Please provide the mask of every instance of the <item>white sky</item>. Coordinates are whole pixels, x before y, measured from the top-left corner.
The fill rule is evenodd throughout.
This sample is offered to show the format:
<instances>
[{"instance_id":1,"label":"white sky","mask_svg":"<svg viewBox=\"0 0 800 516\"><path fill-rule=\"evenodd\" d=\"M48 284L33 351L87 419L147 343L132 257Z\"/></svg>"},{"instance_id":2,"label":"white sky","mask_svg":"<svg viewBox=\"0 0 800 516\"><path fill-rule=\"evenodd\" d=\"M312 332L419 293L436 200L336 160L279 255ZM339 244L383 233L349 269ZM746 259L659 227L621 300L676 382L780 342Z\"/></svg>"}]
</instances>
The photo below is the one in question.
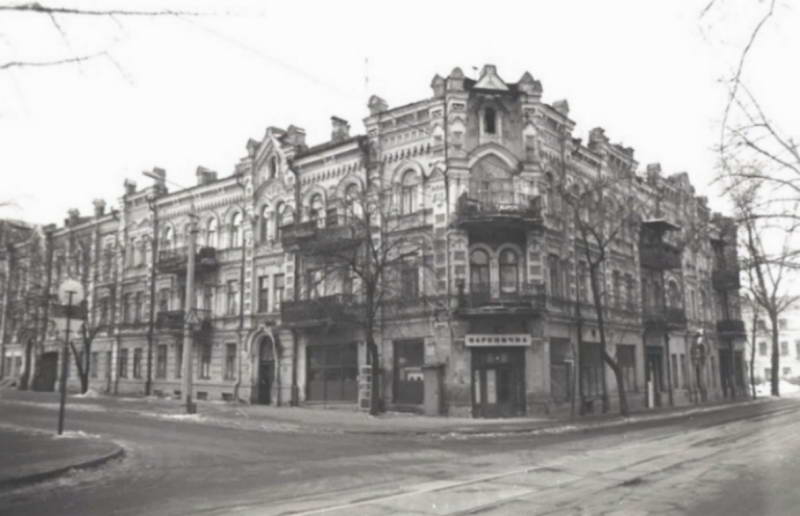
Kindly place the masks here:
<instances>
[{"instance_id":1,"label":"white sky","mask_svg":"<svg viewBox=\"0 0 800 516\"><path fill-rule=\"evenodd\" d=\"M354 133L362 132L368 94L377 93L394 106L430 96L430 79L459 65L468 76L485 63L495 63L502 78L516 82L526 69L543 83L545 102L567 98L581 138L594 126L603 126L611 140L633 146L641 165L659 160L667 173L688 171L699 193L710 195L712 207L724 207L709 184L714 174L714 151L725 93L718 80L732 69L733 60L755 18L756 0L724 0L703 20L698 15L708 0L662 1L631 1L447 2L420 1L388 2L81 2L40 0L45 4L105 8L118 4L129 9L173 7L207 10L220 14L189 18L57 17L63 35L45 15L0 12L0 61L53 59L108 50L113 59L97 58L78 66L0 70L0 200L15 200L17 207L0 208L0 215L42 222L61 222L70 207L90 214L92 198L103 198L115 205L126 177L148 185L140 171L157 166L167 169L168 178L186 186L194 184L194 169L200 164L227 175L244 152L248 137L261 138L267 125L305 127L310 145L328 139L332 114L349 119ZM747 78L785 129L800 129L796 98L800 80L796 64L800 49L800 15L786 0L755 50Z\"/></svg>"}]
</instances>

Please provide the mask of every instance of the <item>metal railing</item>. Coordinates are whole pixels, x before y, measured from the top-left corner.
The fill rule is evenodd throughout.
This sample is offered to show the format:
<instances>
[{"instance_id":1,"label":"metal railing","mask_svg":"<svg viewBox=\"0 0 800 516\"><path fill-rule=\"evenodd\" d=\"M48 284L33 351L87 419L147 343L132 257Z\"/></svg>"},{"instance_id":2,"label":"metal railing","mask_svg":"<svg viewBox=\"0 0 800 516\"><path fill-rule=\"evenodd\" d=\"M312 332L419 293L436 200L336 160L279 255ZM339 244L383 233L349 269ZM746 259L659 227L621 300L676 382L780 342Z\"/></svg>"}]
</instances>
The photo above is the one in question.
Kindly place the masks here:
<instances>
[{"instance_id":1,"label":"metal railing","mask_svg":"<svg viewBox=\"0 0 800 516\"><path fill-rule=\"evenodd\" d=\"M355 319L358 305L355 295L343 294L335 294L308 299L292 301L284 300L281 305L281 323L288 326L310 326L338 322L344 322Z\"/></svg>"},{"instance_id":2,"label":"metal railing","mask_svg":"<svg viewBox=\"0 0 800 516\"><path fill-rule=\"evenodd\" d=\"M489 192L485 193L477 192L475 196L463 195L457 201L456 218L458 222L465 222L494 217L514 217L542 220L542 204L540 196L534 196L512 191L508 192Z\"/></svg>"},{"instance_id":3,"label":"metal railing","mask_svg":"<svg viewBox=\"0 0 800 516\"><path fill-rule=\"evenodd\" d=\"M745 324L743 320L735 319L729 319L727 320L721 320L717 321L716 328L718 333L722 334L739 335L746 335Z\"/></svg>"},{"instance_id":4,"label":"metal railing","mask_svg":"<svg viewBox=\"0 0 800 516\"><path fill-rule=\"evenodd\" d=\"M468 291L457 293L457 308L464 309L518 307L542 310L546 307L546 294L543 284L532 282L506 283L500 282L488 282L484 283L471 284Z\"/></svg>"},{"instance_id":5,"label":"metal railing","mask_svg":"<svg viewBox=\"0 0 800 516\"><path fill-rule=\"evenodd\" d=\"M180 330L184 328L186 310L168 310L157 312L156 321L156 328L165 329ZM196 319L198 326L194 329L206 329L210 326L211 316L211 311L207 309L194 309Z\"/></svg>"},{"instance_id":6,"label":"metal railing","mask_svg":"<svg viewBox=\"0 0 800 516\"><path fill-rule=\"evenodd\" d=\"M678 248L665 242L659 242L655 243L641 243L639 250L641 266L648 269L665 270L681 268L681 253Z\"/></svg>"}]
</instances>

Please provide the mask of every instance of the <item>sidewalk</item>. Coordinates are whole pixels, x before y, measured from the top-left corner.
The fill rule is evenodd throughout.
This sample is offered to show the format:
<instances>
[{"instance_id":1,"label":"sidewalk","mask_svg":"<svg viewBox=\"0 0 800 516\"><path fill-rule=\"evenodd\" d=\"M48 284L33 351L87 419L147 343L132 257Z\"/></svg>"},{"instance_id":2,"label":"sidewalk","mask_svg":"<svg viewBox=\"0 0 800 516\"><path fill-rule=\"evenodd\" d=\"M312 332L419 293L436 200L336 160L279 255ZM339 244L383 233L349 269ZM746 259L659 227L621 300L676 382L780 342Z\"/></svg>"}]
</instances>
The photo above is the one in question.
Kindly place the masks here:
<instances>
[{"instance_id":1,"label":"sidewalk","mask_svg":"<svg viewBox=\"0 0 800 516\"><path fill-rule=\"evenodd\" d=\"M4 424L0 424L0 490L22 486L56 477L76 469L84 469L99 466L113 459L123 456L124 452L122 448L113 443L80 433L67 432L59 436L52 433Z\"/></svg>"},{"instance_id":2,"label":"sidewalk","mask_svg":"<svg viewBox=\"0 0 800 516\"><path fill-rule=\"evenodd\" d=\"M86 411L109 410L174 421L181 421L243 429L280 432L346 433L401 435L474 436L519 433L559 433L617 426L638 422L656 421L727 408L754 401L750 400L716 402L702 405L635 411L626 419L614 413L593 415L571 418L567 415L498 419L481 419L446 417L433 417L407 413L389 412L376 416L352 408L299 407L234 404L225 402L198 402L196 414L186 415L179 401L168 399L95 395L91 396L70 396L67 410ZM29 403L52 408L56 407L54 393L40 393L13 391L0 391L0 402ZM754 402L759 402L770 399L765 397Z\"/></svg>"}]
</instances>

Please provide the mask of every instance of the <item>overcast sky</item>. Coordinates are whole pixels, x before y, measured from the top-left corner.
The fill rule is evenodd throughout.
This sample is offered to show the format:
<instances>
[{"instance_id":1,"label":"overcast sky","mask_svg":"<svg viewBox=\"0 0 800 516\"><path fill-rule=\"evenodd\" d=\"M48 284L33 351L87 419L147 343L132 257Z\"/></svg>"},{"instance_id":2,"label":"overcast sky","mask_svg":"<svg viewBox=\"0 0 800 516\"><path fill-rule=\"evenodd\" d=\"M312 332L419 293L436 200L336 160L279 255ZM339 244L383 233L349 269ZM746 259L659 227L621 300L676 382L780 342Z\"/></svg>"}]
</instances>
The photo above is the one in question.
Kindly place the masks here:
<instances>
[{"instance_id":1,"label":"overcast sky","mask_svg":"<svg viewBox=\"0 0 800 516\"><path fill-rule=\"evenodd\" d=\"M641 166L658 160L667 173L688 171L700 194L710 195L713 207L724 207L709 184L714 174L716 144L725 92L718 80L729 72L760 4L755 0L724 0L702 19L699 14L708 1L632 1L450 2L181 2L41 2L45 4L106 8L111 4L130 9L173 7L216 13L197 17L56 17L60 30L46 15L0 12L0 63L15 60L40 61L107 51L109 55L71 66L0 69L0 200L15 200L16 207L0 208L0 215L45 223L61 221L70 207L89 214L94 197L116 204L126 177L148 185L140 171L157 166L167 169L168 178L182 185L193 185L195 168L201 164L227 176L244 153L247 138L261 138L267 125L305 127L310 145L329 138L331 114L350 120L354 132L362 132L368 95L376 93L395 106L430 96L430 79L459 65L468 76L488 62L497 65L501 78L516 82L525 70L543 83L545 102L567 98L581 138L594 126L603 126L611 140L634 147ZM800 15L786 0L766 35L755 47L747 78L785 129L799 129L797 104Z\"/></svg>"}]
</instances>

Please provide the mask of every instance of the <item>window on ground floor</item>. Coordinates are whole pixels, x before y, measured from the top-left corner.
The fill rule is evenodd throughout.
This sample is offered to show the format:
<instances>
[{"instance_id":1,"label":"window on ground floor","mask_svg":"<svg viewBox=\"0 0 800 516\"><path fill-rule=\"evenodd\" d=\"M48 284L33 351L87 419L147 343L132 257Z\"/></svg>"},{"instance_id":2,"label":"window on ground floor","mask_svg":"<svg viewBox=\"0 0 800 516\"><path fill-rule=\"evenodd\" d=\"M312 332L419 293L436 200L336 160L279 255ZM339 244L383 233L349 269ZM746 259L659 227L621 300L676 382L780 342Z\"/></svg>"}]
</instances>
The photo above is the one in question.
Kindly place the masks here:
<instances>
[{"instance_id":1,"label":"window on ground floor","mask_svg":"<svg viewBox=\"0 0 800 516\"><path fill-rule=\"evenodd\" d=\"M200 345L200 361L199 368L200 366L199 375L199 379L210 379L211 351L211 343L205 343Z\"/></svg>"},{"instance_id":2,"label":"window on ground floor","mask_svg":"<svg viewBox=\"0 0 800 516\"><path fill-rule=\"evenodd\" d=\"M98 378L98 365L99 359L98 361L99 352L92 352L90 356L90 378Z\"/></svg>"},{"instance_id":3,"label":"window on ground floor","mask_svg":"<svg viewBox=\"0 0 800 516\"><path fill-rule=\"evenodd\" d=\"M141 378L142 374L142 350L143 349L139 348L134 349L133 368L133 378Z\"/></svg>"},{"instance_id":4,"label":"window on ground floor","mask_svg":"<svg viewBox=\"0 0 800 516\"><path fill-rule=\"evenodd\" d=\"M768 348L767 343L768 342L762 341L758 343L759 353L762 356L767 356L768 352Z\"/></svg>"},{"instance_id":5,"label":"window on ground floor","mask_svg":"<svg viewBox=\"0 0 800 516\"><path fill-rule=\"evenodd\" d=\"M161 379L166 378L167 362L167 345L162 344L157 347L156 366L156 377Z\"/></svg>"},{"instance_id":6,"label":"window on ground floor","mask_svg":"<svg viewBox=\"0 0 800 516\"><path fill-rule=\"evenodd\" d=\"M550 363L551 395L554 401L559 402L568 402L572 399L573 369L573 362L571 344L567 339L552 338L550 346Z\"/></svg>"},{"instance_id":7,"label":"window on ground floor","mask_svg":"<svg viewBox=\"0 0 800 516\"><path fill-rule=\"evenodd\" d=\"M307 348L307 400L312 401L356 401L358 394L358 372L357 345L353 343L313 345Z\"/></svg>"},{"instance_id":8,"label":"window on ground floor","mask_svg":"<svg viewBox=\"0 0 800 516\"><path fill-rule=\"evenodd\" d=\"M119 350L118 368L119 366L118 376L121 378L128 378L128 348L124 348Z\"/></svg>"},{"instance_id":9,"label":"window on ground floor","mask_svg":"<svg viewBox=\"0 0 800 516\"><path fill-rule=\"evenodd\" d=\"M235 379L236 350L236 343L230 343L226 345L225 361L224 378L226 380L231 380Z\"/></svg>"},{"instance_id":10,"label":"window on ground floor","mask_svg":"<svg viewBox=\"0 0 800 516\"><path fill-rule=\"evenodd\" d=\"M183 358L183 344L176 344L175 349L175 378L179 380L182 376Z\"/></svg>"},{"instance_id":11,"label":"window on ground floor","mask_svg":"<svg viewBox=\"0 0 800 516\"><path fill-rule=\"evenodd\" d=\"M676 354L671 354L671 367L672 375L671 382L673 389L679 385L678 358Z\"/></svg>"},{"instance_id":12,"label":"window on ground floor","mask_svg":"<svg viewBox=\"0 0 800 516\"><path fill-rule=\"evenodd\" d=\"M684 354L680 354L680 362L682 377L682 384L681 384L683 388L689 388L689 376L687 364L686 355Z\"/></svg>"},{"instance_id":13,"label":"window on ground floor","mask_svg":"<svg viewBox=\"0 0 800 516\"><path fill-rule=\"evenodd\" d=\"M635 346L631 345L617 345L617 356L618 364L621 369L622 373L625 390L634 392L638 391L638 386L636 374Z\"/></svg>"}]
</instances>

